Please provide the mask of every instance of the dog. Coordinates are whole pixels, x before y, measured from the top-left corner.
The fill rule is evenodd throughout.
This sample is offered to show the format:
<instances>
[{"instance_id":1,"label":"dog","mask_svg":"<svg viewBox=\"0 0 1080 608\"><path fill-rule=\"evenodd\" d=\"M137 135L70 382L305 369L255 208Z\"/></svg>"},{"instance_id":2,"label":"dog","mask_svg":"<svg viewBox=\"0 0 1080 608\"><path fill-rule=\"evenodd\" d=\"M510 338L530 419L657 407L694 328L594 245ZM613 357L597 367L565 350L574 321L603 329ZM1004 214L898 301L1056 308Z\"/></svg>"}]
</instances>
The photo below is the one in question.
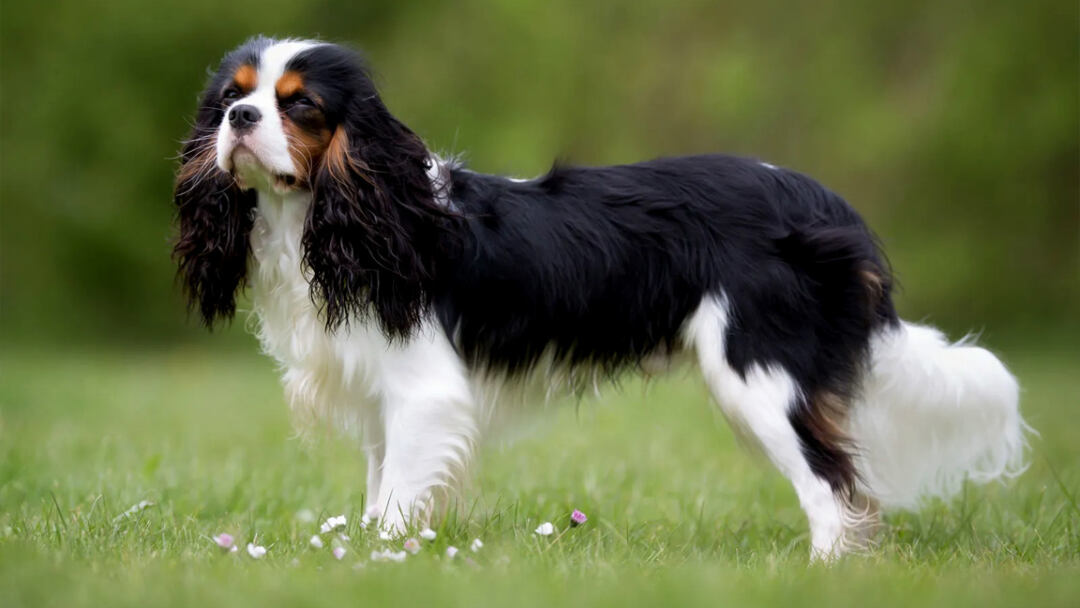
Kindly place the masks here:
<instances>
[{"instance_id":1,"label":"dog","mask_svg":"<svg viewBox=\"0 0 1080 608\"><path fill-rule=\"evenodd\" d=\"M201 96L193 131L183 147L174 193L179 229L173 256L190 303L208 327L234 316L237 293L250 286L261 346L280 364L287 401L303 426L320 421L361 432L368 465L365 514L393 535L430 520L462 477L478 438L509 385L536 384L573 391L627 372L661 370L678 357L694 359L724 416L791 482L809 521L811 559L829 560L864 544L881 508L913 508L926 496L951 496L968 479L985 483L1023 470L1026 426L1019 413L1017 381L994 355L968 341L950 344L938 330L900 320L892 303L893 278L873 234L845 200L800 173L756 160L723 155L666 158L612 167L555 166L545 176L523 180L483 174L436 155L384 106L361 55L343 46L316 41L256 37L226 55Z\"/></svg>"}]
</instances>

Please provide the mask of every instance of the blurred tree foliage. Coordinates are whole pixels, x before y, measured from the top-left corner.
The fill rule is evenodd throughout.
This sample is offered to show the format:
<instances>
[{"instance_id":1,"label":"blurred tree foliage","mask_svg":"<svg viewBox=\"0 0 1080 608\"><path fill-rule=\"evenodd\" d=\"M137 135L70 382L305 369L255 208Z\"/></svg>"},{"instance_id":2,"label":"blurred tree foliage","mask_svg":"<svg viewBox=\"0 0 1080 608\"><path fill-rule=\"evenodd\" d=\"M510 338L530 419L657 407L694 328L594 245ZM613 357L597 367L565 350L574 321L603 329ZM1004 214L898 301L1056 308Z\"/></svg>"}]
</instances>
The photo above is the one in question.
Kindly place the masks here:
<instances>
[{"instance_id":1,"label":"blurred tree foliage","mask_svg":"<svg viewBox=\"0 0 1080 608\"><path fill-rule=\"evenodd\" d=\"M929 319L952 329L1053 325L1074 318L1080 288L1080 195L1078 11L1076 0L951 0L790 2L717 0L642 1L512 0L316 2L224 1L51 0L44 2L4 2L0 11L0 129L0 312L7 340L154 342L197 334L184 312L170 259L171 183L178 143L188 129L198 91L222 54L252 34L316 37L362 46L371 58L389 106L439 151L464 154L474 169L522 175L542 173L555 158L586 164L620 163L662 155L723 151L751 155L812 174L862 210L882 238L901 281L900 310L908 317Z\"/></svg>"}]
</instances>

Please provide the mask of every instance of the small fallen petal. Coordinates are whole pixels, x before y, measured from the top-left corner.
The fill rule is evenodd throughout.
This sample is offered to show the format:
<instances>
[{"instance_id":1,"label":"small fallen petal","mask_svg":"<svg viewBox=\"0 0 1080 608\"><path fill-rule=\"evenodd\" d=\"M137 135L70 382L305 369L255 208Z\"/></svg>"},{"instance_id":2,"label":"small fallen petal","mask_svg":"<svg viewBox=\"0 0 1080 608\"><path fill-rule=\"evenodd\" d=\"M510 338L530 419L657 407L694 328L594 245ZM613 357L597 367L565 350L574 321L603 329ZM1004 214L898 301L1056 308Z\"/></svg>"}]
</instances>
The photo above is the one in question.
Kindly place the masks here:
<instances>
[{"instance_id":1,"label":"small fallen petal","mask_svg":"<svg viewBox=\"0 0 1080 608\"><path fill-rule=\"evenodd\" d=\"M446 554L448 558L452 559L456 556L459 551L456 547L452 546L448 546L446 550Z\"/></svg>"},{"instance_id":2,"label":"small fallen petal","mask_svg":"<svg viewBox=\"0 0 1080 608\"><path fill-rule=\"evenodd\" d=\"M539 526L535 529L534 533L541 536L548 536L554 533L554 525L550 522L544 522Z\"/></svg>"},{"instance_id":3,"label":"small fallen petal","mask_svg":"<svg viewBox=\"0 0 1080 608\"><path fill-rule=\"evenodd\" d=\"M310 538L309 543L313 548L320 549L324 547L324 544L320 536L314 535Z\"/></svg>"},{"instance_id":4,"label":"small fallen petal","mask_svg":"<svg viewBox=\"0 0 1080 608\"><path fill-rule=\"evenodd\" d=\"M570 517L571 521L571 526L575 526L583 524L587 522L588 518L582 511L575 509L572 513Z\"/></svg>"},{"instance_id":5,"label":"small fallen petal","mask_svg":"<svg viewBox=\"0 0 1080 608\"><path fill-rule=\"evenodd\" d=\"M435 539L437 535L435 531L430 528L426 528L419 533L420 537L425 540L430 541Z\"/></svg>"},{"instance_id":6,"label":"small fallen petal","mask_svg":"<svg viewBox=\"0 0 1080 608\"><path fill-rule=\"evenodd\" d=\"M404 549L410 553L415 555L419 552L421 548L420 543L416 538L410 538L404 542Z\"/></svg>"},{"instance_id":7,"label":"small fallen petal","mask_svg":"<svg viewBox=\"0 0 1080 608\"><path fill-rule=\"evenodd\" d=\"M247 547L247 551L250 556L255 559L260 559L265 556L267 552L266 548L262 546L258 546L252 543L248 543Z\"/></svg>"},{"instance_id":8,"label":"small fallen petal","mask_svg":"<svg viewBox=\"0 0 1080 608\"><path fill-rule=\"evenodd\" d=\"M351 537L343 533L338 535L338 538L342 541L347 541L351 540Z\"/></svg>"},{"instance_id":9,"label":"small fallen petal","mask_svg":"<svg viewBox=\"0 0 1080 608\"><path fill-rule=\"evenodd\" d=\"M337 560L342 560L347 551L344 547L339 547L334 548L332 553Z\"/></svg>"},{"instance_id":10,"label":"small fallen petal","mask_svg":"<svg viewBox=\"0 0 1080 608\"><path fill-rule=\"evenodd\" d=\"M229 553L237 553L238 551L238 547L234 545L229 549Z\"/></svg>"},{"instance_id":11,"label":"small fallen petal","mask_svg":"<svg viewBox=\"0 0 1080 608\"><path fill-rule=\"evenodd\" d=\"M484 545L482 541L478 537L472 541L470 546L470 550L474 552L479 551Z\"/></svg>"},{"instance_id":12,"label":"small fallen petal","mask_svg":"<svg viewBox=\"0 0 1080 608\"><path fill-rule=\"evenodd\" d=\"M404 551L396 552L387 549L383 551L373 551L370 556L371 560L377 562L383 561L404 562L408 554Z\"/></svg>"},{"instance_id":13,"label":"small fallen petal","mask_svg":"<svg viewBox=\"0 0 1080 608\"><path fill-rule=\"evenodd\" d=\"M223 549L227 549L234 548L234 538L230 534L226 533L221 533L213 538L216 544Z\"/></svg>"},{"instance_id":14,"label":"small fallen petal","mask_svg":"<svg viewBox=\"0 0 1080 608\"><path fill-rule=\"evenodd\" d=\"M114 518L113 521L115 522L128 517L154 505L154 503L148 500L143 500L133 505L128 509Z\"/></svg>"},{"instance_id":15,"label":"small fallen petal","mask_svg":"<svg viewBox=\"0 0 1080 608\"><path fill-rule=\"evenodd\" d=\"M342 528L346 526L346 517L343 515L334 517L330 517L321 525L320 530L323 533L327 533L338 528Z\"/></svg>"}]
</instances>

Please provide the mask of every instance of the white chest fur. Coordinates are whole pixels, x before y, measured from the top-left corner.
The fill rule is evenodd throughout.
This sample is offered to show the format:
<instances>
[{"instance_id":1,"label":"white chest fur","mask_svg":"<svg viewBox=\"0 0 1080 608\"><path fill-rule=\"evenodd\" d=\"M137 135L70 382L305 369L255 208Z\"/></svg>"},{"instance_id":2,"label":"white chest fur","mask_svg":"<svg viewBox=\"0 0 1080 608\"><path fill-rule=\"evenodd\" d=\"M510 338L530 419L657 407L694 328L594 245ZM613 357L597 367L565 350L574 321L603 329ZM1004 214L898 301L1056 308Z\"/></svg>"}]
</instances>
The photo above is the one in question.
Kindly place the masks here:
<instances>
[{"instance_id":1,"label":"white chest fur","mask_svg":"<svg viewBox=\"0 0 1080 608\"><path fill-rule=\"evenodd\" d=\"M327 332L310 295L309 274L303 270L301 242L306 214L310 205L310 195L303 193L279 197L260 193L251 240L253 258L252 279L254 309L258 319L258 337L265 352L275 358L281 367L287 397L302 426L320 419L334 419L345 423L374 399L370 390L376 338L366 327L353 325L333 334Z\"/></svg>"},{"instance_id":2,"label":"white chest fur","mask_svg":"<svg viewBox=\"0 0 1080 608\"><path fill-rule=\"evenodd\" d=\"M468 401L470 391L463 366L446 337L432 324L427 324L405 343L389 344L375 323L356 320L330 334L310 296L309 272L303 268L301 243L305 219L311 202L309 194L301 193L279 196L260 193L251 240L253 257L252 280L254 309L259 322L257 334L265 352L275 358L281 367L286 396L302 427L319 420L351 426L386 402L406 398L450 398L455 401Z\"/></svg>"}]
</instances>

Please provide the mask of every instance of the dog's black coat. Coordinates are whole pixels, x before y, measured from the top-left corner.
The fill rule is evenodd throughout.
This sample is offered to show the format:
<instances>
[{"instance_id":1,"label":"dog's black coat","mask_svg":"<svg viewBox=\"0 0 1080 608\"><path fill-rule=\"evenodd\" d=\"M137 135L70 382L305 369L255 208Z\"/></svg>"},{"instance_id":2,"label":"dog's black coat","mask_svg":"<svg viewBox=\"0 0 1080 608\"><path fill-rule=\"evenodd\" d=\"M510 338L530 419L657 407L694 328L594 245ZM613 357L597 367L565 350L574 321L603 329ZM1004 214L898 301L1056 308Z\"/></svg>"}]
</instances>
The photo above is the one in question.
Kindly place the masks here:
<instances>
[{"instance_id":1,"label":"dog's black coat","mask_svg":"<svg viewBox=\"0 0 1080 608\"><path fill-rule=\"evenodd\" d=\"M742 158L712 155L657 160L630 165L598 168L557 167L544 177L523 182L456 169L451 172L451 200L463 217L460 254L430 286L432 303L446 332L471 364L516 373L530 369L546 353L568 366L593 365L610 374L649 355L676 350L681 328L706 295L726 298L731 314L725 344L727 361L742 375L753 365L777 364L793 376L803 397L789 415L813 470L839 490L850 491L855 473L843 440L829 420L829 407L842 407L854 394L873 330L899 322L890 297L891 279L871 233L847 202L804 175Z\"/></svg>"},{"instance_id":2,"label":"dog's black coat","mask_svg":"<svg viewBox=\"0 0 1080 608\"><path fill-rule=\"evenodd\" d=\"M726 296L734 315L726 342L730 363L742 374L751 363L780 363L804 388L821 387L844 393L873 328L897 321L888 296L888 276L872 236L857 214L839 197L801 174L737 157L714 155L655 160L631 165L598 168L558 167L541 178L522 182L453 169L451 199L465 219L463 252L434 286L434 304L442 324L469 361L514 372L527 369L550 347L558 360L573 364L595 363L612 371L652 353L673 350L683 323L707 294ZM867 286L863 271L875 272L885 282L879 298Z\"/></svg>"}]
</instances>

